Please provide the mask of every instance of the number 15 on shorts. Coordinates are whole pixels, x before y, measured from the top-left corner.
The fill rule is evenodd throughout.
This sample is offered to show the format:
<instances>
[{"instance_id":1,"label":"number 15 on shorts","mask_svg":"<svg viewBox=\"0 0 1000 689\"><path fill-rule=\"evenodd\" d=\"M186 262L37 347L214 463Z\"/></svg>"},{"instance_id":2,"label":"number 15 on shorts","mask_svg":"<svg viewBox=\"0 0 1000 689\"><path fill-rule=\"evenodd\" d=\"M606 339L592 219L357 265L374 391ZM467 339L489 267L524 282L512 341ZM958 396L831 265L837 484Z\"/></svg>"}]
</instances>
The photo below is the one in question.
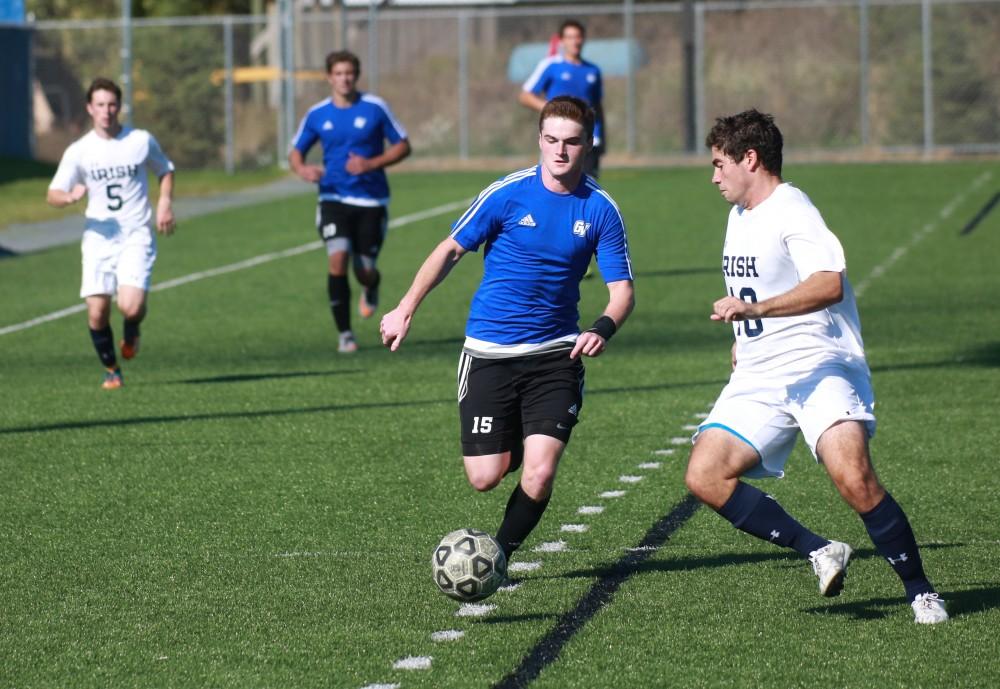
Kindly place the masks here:
<instances>
[{"instance_id":1,"label":"number 15 on shorts","mask_svg":"<svg viewBox=\"0 0 1000 689\"><path fill-rule=\"evenodd\" d=\"M481 417L477 416L473 418L472 434L487 434L491 432L492 428L493 416L483 416Z\"/></svg>"}]
</instances>

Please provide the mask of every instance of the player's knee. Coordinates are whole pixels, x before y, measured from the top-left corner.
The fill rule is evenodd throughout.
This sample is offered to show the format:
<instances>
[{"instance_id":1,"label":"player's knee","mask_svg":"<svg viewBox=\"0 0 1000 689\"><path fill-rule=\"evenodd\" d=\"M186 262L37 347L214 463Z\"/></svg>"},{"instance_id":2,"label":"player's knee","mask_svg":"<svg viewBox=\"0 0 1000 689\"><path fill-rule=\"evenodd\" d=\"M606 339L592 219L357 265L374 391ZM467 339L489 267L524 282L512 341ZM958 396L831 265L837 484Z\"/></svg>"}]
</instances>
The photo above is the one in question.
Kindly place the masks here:
<instances>
[{"instance_id":1,"label":"player's knee","mask_svg":"<svg viewBox=\"0 0 1000 689\"><path fill-rule=\"evenodd\" d=\"M496 487L500 483L502 476L498 475L476 472L478 473L467 473L467 478L471 486L476 490L480 492L486 492L491 490Z\"/></svg>"}]
</instances>

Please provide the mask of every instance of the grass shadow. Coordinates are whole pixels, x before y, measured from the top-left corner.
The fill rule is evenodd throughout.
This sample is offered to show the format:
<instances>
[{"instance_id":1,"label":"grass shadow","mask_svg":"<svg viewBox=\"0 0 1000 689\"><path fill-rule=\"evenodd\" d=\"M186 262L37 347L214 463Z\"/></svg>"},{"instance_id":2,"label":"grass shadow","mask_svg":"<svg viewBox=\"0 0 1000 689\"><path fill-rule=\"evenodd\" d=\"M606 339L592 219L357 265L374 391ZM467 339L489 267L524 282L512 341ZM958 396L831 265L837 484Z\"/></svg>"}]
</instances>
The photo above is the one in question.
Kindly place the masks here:
<instances>
[{"instance_id":1,"label":"grass shadow","mask_svg":"<svg viewBox=\"0 0 1000 689\"><path fill-rule=\"evenodd\" d=\"M280 379L327 376L363 373L363 369L351 369L347 370L327 371L309 371L273 372L254 374L237 374L212 377L177 380L167 382L171 384L211 384L245 382Z\"/></svg>"}]
</instances>

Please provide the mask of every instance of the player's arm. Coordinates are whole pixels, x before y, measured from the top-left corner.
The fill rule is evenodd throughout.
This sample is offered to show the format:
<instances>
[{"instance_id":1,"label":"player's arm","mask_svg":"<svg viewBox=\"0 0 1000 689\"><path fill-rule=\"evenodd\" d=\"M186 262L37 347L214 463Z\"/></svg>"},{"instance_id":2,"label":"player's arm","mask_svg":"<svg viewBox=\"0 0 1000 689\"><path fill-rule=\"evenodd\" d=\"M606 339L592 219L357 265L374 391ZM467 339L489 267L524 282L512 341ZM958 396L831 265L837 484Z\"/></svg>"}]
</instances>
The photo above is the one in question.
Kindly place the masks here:
<instances>
[{"instance_id":1,"label":"player's arm","mask_svg":"<svg viewBox=\"0 0 1000 689\"><path fill-rule=\"evenodd\" d=\"M439 244L426 259L417 273L409 289L400 301L398 306L383 317L380 326L383 343L393 351L399 348L408 333L413 315L423 300L432 289L445 279L454 266L467 251L454 238L448 237Z\"/></svg>"},{"instance_id":2,"label":"player's arm","mask_svg":"<svg viewBox=\"0 0 1000 689\"><path fill-rule=\"evenodd\" d=\"M157 231L166 235L172 234L176 224L172 206L174 182L174 171L171 170L162 175L159 179L159 194L156 215Z\"/></svg>"},{"instance_id":3,"label":"player's arm","mask_svg":"<svg viewBox=\"0 0 1000 689\"><path fill-rule=\"evenodd\" d=\"M787 292L757 303L748 303L736 297L728 296L716 301L713 306L712 320L729 322L772 317L784 317L801 315L818 311L841 301L843 297L842 273L834 271L821 271L814 273Z\"/></svg>"},{"instance_id":4,"label":"player's arm","mask_svg":"<svg viewBox=\"0 0 1000 689\"><path fill-rule=\"evenodd\" d=\"M302 152L297 147L293 147L289 153L288 158L289 165L292 172L305 181L311 183L318 183L323 176L325 170L320 166L306 163Z\"/></svg>"},{"instance_id":5,"label":"player's arm","mask_svg":"<svg viewBox=\"0 0 1000 689\"><path fill-rule=\"evenodd\" d=\"M396 164L410 155L411 149L408 139L403 139L388 147L382 154L369 158L364 157L352 152L348 153L348 158L345 168L349 173L356 175L386 167Z\"/></svg>"},{"instance_id":6,"label":"player's arm","mask_svg":"<svg viewBox=\"0 0 1000 689\"><path fill-rule=\"evenodd\" d=\"M76 184L68 191L52 188L47 190L46 200L48 204L54 207L59 208L74 204L82 199L86 194L86 187L82 184Z\"/></svg>"},{"instance_id":7,"label":"player's arm","mask_svg":"<svg viewBox=\"0 0 1000 689\"><path fill-rule=\"evenodd\" d=\"M595 128L594 147L598 149L606 150L607 142L606 132L604 130L604 113L602 104L599 103L594 106L595 116Z\"/></svg>"},{"instance_id":8,"label":"player's arm","mask_svg":"<svg viewBox=\"0 0 1000 689\"><path fill-rule=\"evenodd\" d=\"M631 313L635 305L633 280L622 280L608 283L609 301L601 317L597 319L592 327L580 334L570 355L573 359L582 354L586 356L595 357L604 351L608 340L620 328Z\"/></svg>"}]
</instances>

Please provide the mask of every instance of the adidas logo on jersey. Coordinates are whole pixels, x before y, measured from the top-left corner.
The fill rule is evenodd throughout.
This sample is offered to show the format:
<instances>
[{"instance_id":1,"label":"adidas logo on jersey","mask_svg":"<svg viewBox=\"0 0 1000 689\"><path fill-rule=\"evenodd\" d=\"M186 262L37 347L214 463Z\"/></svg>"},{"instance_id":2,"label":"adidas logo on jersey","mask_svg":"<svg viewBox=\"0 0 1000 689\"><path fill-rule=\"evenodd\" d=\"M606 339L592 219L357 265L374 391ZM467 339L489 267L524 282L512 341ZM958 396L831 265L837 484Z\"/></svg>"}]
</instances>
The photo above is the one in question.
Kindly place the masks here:
<instances>
[{"instance_id":1,"label":"adidas logo on jersey","mask_svg":"<svg viewBox=\"0 0 1000 689\"><path fill-rule=\"evenodd\" d=\"M532 227L536 227L536 223L532 217L530 213L520 219L517 223L521 226Z\"/></svg>"},{"instance_id":2,"label":"adidas logo on jersey","mask_svg":"<svg viewBox=\"0 0 1000 689\"><path fill-rule=\"evenodd\" d=\"M325 131L332 130L334 127L333 123L327 119L322 126L322 129Z\"/></svg>"},{"instance_id":3,"label":"adidas logo on jersey","mask_svg":"<svg viewBox=\"0 0 1000 689\"><path fill-rule=\"evenodd\" d=\"M354 119L354 127L359 129L364 128L367 121L365 117L359 116Z\"/></svg>"}]
</instances>

